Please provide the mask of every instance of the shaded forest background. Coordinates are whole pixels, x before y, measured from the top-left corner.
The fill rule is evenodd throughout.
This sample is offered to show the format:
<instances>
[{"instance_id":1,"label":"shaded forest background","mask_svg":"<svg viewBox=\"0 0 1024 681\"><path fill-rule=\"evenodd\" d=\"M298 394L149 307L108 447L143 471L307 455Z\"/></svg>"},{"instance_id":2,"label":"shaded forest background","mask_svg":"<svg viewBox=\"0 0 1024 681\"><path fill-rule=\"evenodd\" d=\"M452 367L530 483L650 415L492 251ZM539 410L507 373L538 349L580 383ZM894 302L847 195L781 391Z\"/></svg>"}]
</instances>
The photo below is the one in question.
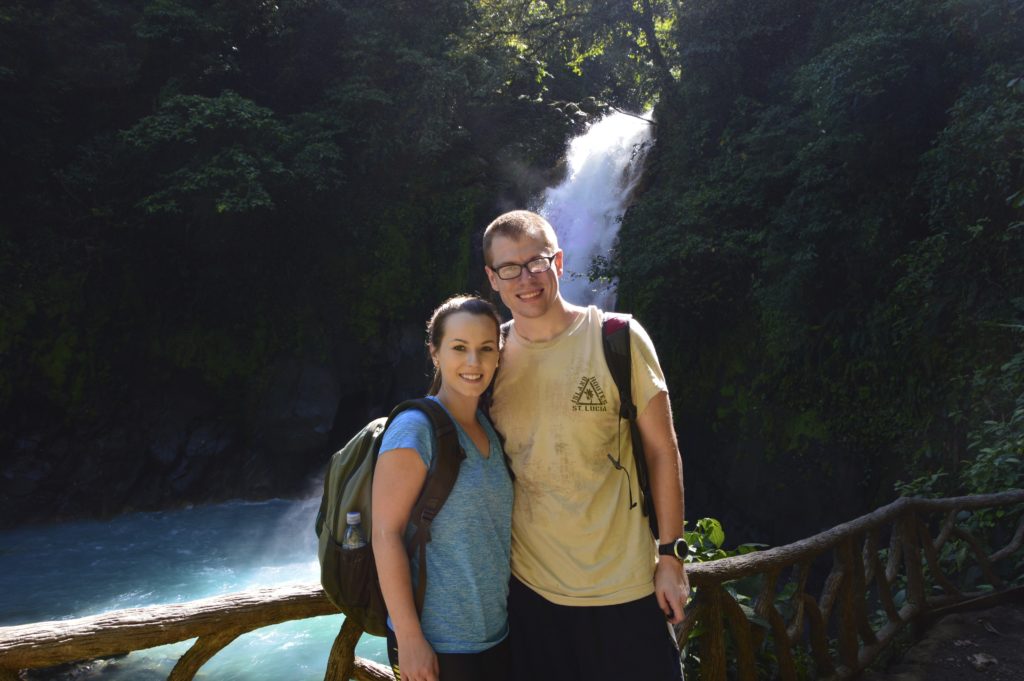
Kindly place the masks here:
<instances>
[{"instance_id":1,"label":"shaded forest background","mask_svg":"<svg viewBox=\"0 0 1024 681\"><path fill-rule=\"evenodd\" d=\"M421 322L436 303L456 291L487 291L479 251L480 231L498 211L527 205L557 174L565 141L584 126L594 99L634 111L655 103L656 137L643 187L623 221L618 247L592 274L620 277L619 308L636 314L650 331L668 376L686 465L689 517L719 516L737 540L785 541L849 518L897 494L989 491L1024 485L1024 3L1019 0L548 0L278 0L50 0L5 3L0 12L0 509L2 524L167 507L181 503L305 493L328 455L358 425L427 384Z\"/></svg>"}]
</instances>

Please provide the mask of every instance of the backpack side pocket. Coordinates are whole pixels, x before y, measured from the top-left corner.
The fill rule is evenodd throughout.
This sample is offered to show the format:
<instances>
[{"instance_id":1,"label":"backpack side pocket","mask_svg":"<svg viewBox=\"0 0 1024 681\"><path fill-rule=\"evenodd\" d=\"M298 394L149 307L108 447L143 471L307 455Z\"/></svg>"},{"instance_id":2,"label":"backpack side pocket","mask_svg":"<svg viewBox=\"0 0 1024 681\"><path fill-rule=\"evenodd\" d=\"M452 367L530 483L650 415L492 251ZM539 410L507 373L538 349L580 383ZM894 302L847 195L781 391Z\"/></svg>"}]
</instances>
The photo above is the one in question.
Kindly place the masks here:
<instances>
[{"instance_id":1,"label":"backpack side pocket","mask_svg":"<svg viewBox=\"0 0 1024 681\"><path fill-rule=\"evenodd\" d=\"M351 608L364 608L368 606L370 598L368 586L370 570L375 572L372 550L370 544L354 549L344 549L337 543L331 542L321 568L321 582L327 593L337 594L340 602L336 604L344 610Z\"/></svg>"}]
</instances>

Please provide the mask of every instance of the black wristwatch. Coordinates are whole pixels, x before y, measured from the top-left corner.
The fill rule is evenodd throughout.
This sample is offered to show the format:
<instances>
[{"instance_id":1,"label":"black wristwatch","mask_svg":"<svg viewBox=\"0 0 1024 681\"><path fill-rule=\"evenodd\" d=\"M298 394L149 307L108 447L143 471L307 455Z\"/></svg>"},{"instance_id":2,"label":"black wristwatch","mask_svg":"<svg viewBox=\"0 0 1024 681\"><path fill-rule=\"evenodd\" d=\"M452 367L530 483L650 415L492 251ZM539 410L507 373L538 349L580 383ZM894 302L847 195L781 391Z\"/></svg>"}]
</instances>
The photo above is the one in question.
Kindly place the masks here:
<instances>
[{"instance_id":1,"label":"black wristwatch","mask_svg":"<svg viewBox=\"0 0 1024 681\"><path fill-rule=\"evenodd\" d=\"M671 542L663 544L659 544L658 549L658 555L672 556L680 560L684 560L688 553L689 548L687 542L681 537Z\"/></svg>"}]
</instances>

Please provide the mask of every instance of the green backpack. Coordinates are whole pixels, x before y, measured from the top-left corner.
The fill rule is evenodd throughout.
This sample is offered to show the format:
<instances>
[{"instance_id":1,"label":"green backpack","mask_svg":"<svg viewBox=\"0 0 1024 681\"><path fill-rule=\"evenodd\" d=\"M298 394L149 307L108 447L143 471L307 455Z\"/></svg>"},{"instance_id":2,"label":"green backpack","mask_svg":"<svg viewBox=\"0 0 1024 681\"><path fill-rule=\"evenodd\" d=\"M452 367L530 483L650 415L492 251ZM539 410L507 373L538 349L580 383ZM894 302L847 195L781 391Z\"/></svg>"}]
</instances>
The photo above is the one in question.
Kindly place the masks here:
<instances>
[{"instance_id":1,"label":"green backpack","mask_svg":"<svg viewBox=\"0 0 1024 681\"><path fill-rule=\"evenodd\" d=\"M318 554L321 570L321 584L328 598L349 618L355 618L367 634L386 636L387 611L381 592L370 540L372 536L371 495L374 468L384 432L396 416L407 409L418 409L430 419L435 440L435 456L420 494L408 521L416 528L407 548L408 552L419 551L419 566L415 601L418 613L422 611L426 582L426 545L430 540L430 526L454 486L465 453L459 445L456 427L442 406L432 399L420 398L399 403L388 417L375 419L358 432L342 449L332 455L325 478L324 491L315 526L319 541ZM365 547L346 550L341 548L346 525L346 514L351 511L360 511L362 525L368 541Z\"/></svg>"}]
</instances>

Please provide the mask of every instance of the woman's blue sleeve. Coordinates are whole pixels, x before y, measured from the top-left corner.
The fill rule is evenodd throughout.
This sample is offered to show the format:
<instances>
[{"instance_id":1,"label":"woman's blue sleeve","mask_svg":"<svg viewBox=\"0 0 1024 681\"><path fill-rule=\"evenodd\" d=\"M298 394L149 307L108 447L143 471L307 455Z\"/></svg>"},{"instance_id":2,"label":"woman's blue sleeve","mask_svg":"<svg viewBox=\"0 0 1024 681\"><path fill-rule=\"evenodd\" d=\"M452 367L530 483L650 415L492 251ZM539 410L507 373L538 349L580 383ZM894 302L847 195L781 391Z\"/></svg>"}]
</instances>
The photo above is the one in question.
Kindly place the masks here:
<instances>
[{"instance_id":1,"label":"woman's blue sleeve","mask_svg":"<svg viewBox=\"0 0 1024 681\"><path fill-rule=\"evenodd\" d=\"M429 470L433 456L433 438L432 429L428 416L416 409L409 409L400 413L392 422L385 432L381 444L379 456L391 450L408 448L416 450Z\"/></svg>"}]
</instances>

